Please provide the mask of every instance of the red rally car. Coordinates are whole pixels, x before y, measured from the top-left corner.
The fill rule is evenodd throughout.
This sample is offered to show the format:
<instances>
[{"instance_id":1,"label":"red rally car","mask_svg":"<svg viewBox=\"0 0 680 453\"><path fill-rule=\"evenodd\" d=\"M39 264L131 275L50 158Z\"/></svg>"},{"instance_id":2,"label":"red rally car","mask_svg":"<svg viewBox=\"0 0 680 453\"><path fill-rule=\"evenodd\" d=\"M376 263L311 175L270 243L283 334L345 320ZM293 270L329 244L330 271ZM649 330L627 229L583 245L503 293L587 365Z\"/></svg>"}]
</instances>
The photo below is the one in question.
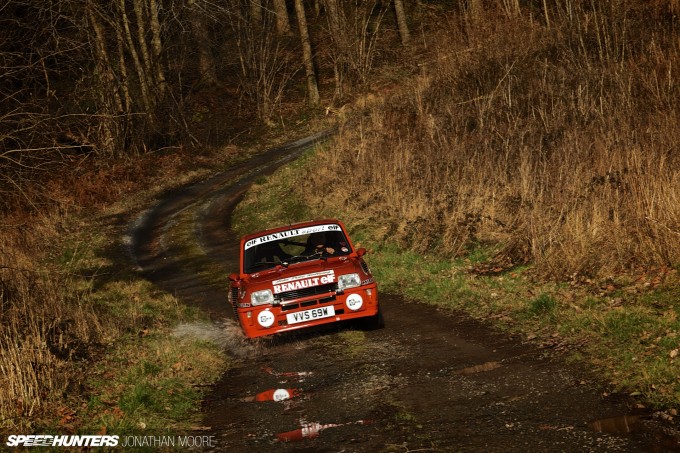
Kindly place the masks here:
<instances>
[{"instance_id":1,"label":"red rally car","mask_svg":"<svg viewBox=\"0 0 680 453\"><path fill-rule=\"evenodd\" d=\"M296 224L263 231L243 237L240 244L240 270L229 276L230 286L228 298L246 336L251 338L299 329L322 324L348 320L357 320L370 329L383 327L384 323L378 300L377 286L369 269L362 257L366 252L365 248L354 249L344 226L339 220L327 219Z\"/></svg>"}]
</instances>

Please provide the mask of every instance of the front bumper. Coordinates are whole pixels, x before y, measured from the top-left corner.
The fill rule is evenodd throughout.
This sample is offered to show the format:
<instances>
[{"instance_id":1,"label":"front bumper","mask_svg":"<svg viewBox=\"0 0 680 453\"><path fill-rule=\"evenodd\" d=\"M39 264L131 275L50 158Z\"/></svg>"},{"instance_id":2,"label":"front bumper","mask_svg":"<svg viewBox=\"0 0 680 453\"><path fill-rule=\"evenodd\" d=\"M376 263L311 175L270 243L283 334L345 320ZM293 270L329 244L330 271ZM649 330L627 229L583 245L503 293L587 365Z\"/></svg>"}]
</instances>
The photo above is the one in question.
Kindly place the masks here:
<instances>
[{"instance_id":1,"label":"front bumper","mask_svg":"<svg viewBox=\"0 0 680 453\"><path fill-rule=\"evenodd\" d=\"M331 292L298 299L275 305L269 305L258 307L238 308L237 312L240 323L246 336L252 338L292 331L325 324L373 316L377 315L379 306L378 302L377 285L373 283L368 285L349 289L342 292ZM332 307L333 315L313 320L309 315L313 310L317 313L327 312L331 310L322 310L327 307ZM309 312L306 316L304 312Z\"/></svg>"}]
</instances>

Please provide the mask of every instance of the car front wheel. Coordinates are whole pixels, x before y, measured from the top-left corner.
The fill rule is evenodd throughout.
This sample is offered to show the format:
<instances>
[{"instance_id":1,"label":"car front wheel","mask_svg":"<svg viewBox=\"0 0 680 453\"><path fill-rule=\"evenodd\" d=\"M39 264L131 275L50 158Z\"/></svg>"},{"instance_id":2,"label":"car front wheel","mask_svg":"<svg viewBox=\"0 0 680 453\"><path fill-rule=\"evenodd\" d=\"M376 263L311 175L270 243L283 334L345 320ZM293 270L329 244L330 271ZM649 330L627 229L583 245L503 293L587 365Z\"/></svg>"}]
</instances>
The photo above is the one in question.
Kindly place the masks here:
<instances>
[{"instance_id":1,"label":"car front wheel","mask_svg":"<svg viewBox=\"0 0 680 453\"><path fill-rule=\"evenodd\" d=\"M376 330L384 328L385 324L381 306L380 308L379 306L378 313L370 317L364 318L361 321L361 328L364 330Z\"/></svg>"}]
</instances>

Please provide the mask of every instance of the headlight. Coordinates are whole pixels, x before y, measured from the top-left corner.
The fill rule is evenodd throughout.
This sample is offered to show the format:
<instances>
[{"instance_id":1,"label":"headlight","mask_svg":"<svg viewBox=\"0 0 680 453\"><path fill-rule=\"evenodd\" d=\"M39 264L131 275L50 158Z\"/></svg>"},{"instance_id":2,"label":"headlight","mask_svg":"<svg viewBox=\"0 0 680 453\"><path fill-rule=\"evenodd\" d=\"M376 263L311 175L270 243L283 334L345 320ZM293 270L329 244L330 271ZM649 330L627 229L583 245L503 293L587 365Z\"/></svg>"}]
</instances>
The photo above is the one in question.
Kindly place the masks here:
<instances>
[{"instance_id":1,"label":"headlight","mask_svg":"<svg viewBox=\"0 0 680 453\"><path fill-rule=\"evenodd\" d=\"M359 275L356 273L341 275L338 278L338 289L341 290L345 290L345 289L357 287L361 285L361 281Z\"/></svg>"},{"instance_id":2,"label":"headlight","mask_svg":"<svg viewBox=\"0 0 680 453\"><path fill-rule=\"evenodd\" d=\"M268 289L264 290L258 291L251 293L251 304L254 306L268 304L272 304L274 301L273 295L271 290Z\"/></svg>"}]
</instances>

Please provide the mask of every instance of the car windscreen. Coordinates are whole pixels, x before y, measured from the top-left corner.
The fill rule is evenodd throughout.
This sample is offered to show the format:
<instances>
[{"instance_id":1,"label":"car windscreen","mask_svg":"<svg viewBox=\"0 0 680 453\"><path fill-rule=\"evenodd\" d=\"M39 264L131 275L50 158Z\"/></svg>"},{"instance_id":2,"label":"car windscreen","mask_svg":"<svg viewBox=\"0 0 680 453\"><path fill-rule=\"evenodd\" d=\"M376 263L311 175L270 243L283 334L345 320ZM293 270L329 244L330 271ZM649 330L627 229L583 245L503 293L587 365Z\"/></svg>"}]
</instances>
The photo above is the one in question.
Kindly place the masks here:
<instances>
[{"instance_id":1,"label":"car windscreen","mask_svg":"<svg viewBox=\"0 0 680 453\"><path fill-rule=\"evenodd\" d=\"M349 244L340 226L336 224L325 224L283 231L260 236L246 241L244 245L244 272L249 274L262 271L280 265L286 266L299 262L345 255L351 252Z\"/></svg>"}]
</instances>

